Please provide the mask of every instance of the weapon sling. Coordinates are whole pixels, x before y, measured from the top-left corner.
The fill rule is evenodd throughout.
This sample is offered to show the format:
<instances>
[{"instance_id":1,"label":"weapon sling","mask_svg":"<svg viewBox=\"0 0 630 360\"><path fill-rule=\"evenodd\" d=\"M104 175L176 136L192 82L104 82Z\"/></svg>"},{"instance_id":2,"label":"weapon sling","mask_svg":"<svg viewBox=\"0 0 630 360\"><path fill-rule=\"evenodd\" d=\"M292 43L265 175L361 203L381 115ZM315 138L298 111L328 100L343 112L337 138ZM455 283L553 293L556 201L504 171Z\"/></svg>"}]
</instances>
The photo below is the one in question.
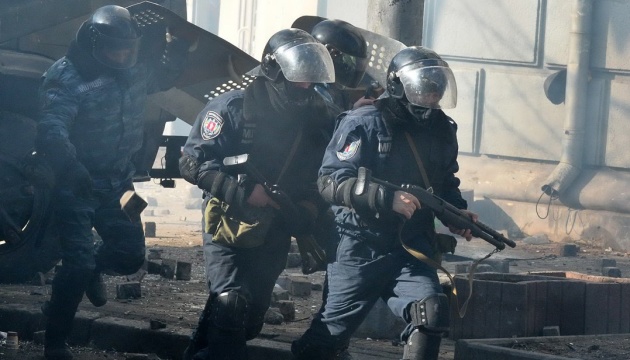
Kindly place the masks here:
<instances>
[{"instance_id":1,"label":"weapon sling","mask_svg":"<svg viewBox=\"0 0 630 360\"><path fill-rule=\"evenodd\" d=\"M406 251L417 259L427 264L428 265L441 271L448 277L452 287L452 293L455 300L459 316L463 318L466 314L468 303L472 296L473 288L473 278L474 272L479 263L488 258L499 250L495 248L495 249L483 258L474 261L468 274L469 286L469 294L460 308L456 285L452 276L441 264L435 261L416 249L413 248L404 243L402 239L402 231L405 221L403 221L398 229L398 235L400 243ZM433 193L433 190L429 182L429 179L420 156L411 136L407 131L405 134L406 138L414 157L421 174L425 187L428 192Z\"/></svg>"}]
</instances>

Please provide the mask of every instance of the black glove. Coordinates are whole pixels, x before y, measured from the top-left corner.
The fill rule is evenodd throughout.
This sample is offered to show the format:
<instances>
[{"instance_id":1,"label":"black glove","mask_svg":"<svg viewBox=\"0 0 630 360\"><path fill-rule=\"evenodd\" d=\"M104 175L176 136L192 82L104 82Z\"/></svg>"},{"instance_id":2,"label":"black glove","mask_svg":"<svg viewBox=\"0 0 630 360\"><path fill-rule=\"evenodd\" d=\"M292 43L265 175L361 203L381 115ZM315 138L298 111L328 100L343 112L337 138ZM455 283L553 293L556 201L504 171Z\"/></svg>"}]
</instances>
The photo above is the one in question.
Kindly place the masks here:
<instances>
[{"instance_id":1,"label":"black glove","mask_svg":"<svg viewBox=\"0 0 630 360\"><path fill-rule=\"evenodd\" d=\"M64 176L67 180L66 184L72 191L77 197L84 198L89 198L91 195L93 190L92 179L88 170L79 161L75 161L67 168L67 172L65 176Z\"/></svg>"}]
</instances>

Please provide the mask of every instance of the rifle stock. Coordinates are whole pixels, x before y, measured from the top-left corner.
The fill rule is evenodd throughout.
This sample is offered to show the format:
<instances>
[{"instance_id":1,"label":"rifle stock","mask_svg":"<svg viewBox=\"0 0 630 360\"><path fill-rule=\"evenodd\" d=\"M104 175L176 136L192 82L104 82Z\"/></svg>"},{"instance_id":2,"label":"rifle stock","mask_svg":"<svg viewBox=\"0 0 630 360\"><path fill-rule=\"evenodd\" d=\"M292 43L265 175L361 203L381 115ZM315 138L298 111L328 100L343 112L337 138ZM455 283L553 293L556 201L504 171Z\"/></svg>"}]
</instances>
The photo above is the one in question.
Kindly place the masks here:
<instances>
[{"instance_id":1,"label":"rifle stock","mask_svg":"<svg viewBox=\"0 0 630 360\"><path fill-rule=\"evenodd\" d=\"M515 242L507 238L489 226L479 221L474 221L466 214L451 204L439 197L420 187L415 185L405 184L399 186L386 181L371 177L371 172L368 168L361 167L359 170L357 183L362 183L366 184L372 182L393 190L405 191L415 196L420 202L423 207L427 207L433 210L436 215L445 221L449 225L462 229L470 229L473 236L480 238L495 246L498 250L504 250L506 245L513 248L516 246Z\"/></svg>"}]
</instances>

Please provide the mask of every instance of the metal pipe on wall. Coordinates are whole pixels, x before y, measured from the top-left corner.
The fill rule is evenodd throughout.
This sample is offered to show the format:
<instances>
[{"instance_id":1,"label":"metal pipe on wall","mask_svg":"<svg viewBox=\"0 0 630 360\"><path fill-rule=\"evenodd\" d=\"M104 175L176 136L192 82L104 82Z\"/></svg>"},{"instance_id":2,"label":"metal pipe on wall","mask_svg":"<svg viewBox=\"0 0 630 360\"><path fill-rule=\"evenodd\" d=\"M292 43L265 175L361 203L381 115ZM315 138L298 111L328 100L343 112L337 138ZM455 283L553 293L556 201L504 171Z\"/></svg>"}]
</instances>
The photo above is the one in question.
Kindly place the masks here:
<instances>
[{"instance_id":1,"label":"metal pipe on wall","mask_svg":"<svg viewBox=\"0 0 630 360\"><path fill-rule=\"evenodd\" d=\"M586 109L590 62L590 51L593 5L592 0L575 0L571 13L572 19L568 59L567 65L566 98L565 104L566 114L564 125L564 134L562 142L562 153L560 162L545 182L541 189L548 195L554 198L562 196L581 172L583 161Z\"/></svg>"}]
</instances>

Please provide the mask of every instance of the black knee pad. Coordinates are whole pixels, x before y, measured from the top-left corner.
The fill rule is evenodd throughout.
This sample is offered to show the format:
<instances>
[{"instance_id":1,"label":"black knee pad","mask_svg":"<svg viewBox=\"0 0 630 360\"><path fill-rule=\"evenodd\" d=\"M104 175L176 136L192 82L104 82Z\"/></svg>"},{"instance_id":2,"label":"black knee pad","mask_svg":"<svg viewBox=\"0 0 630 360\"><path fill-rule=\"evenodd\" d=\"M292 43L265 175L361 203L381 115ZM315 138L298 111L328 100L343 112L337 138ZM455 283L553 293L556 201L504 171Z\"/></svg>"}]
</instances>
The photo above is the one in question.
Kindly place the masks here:
<instances>
[{"instance_id":1,"label":"black knee pad","mask_svg":"<svg viewBox=\"0 0 630 360\"><path fill-rule=\"evenodd\" d=\"M215 326L220 329L236 331L245 329L245 325L247 321L249 305L247 299L240 293L234 290L230 290L220 294L212 300L212 320Z\"/></svg>"},{"instance_id":2,"label":"black knee pad","mask_svg":"<svg viewBox=\"0 0 630 360\"><path fill-rule=\"evenodd\" d=\"M449 308L448 297L442 293L437 293L429 296L419 301L412 303L409 310L412 324L417 328L425 329L430 332L439 333L447 333L449 330L449 315Z\"/></svg>"}]
</instances>

